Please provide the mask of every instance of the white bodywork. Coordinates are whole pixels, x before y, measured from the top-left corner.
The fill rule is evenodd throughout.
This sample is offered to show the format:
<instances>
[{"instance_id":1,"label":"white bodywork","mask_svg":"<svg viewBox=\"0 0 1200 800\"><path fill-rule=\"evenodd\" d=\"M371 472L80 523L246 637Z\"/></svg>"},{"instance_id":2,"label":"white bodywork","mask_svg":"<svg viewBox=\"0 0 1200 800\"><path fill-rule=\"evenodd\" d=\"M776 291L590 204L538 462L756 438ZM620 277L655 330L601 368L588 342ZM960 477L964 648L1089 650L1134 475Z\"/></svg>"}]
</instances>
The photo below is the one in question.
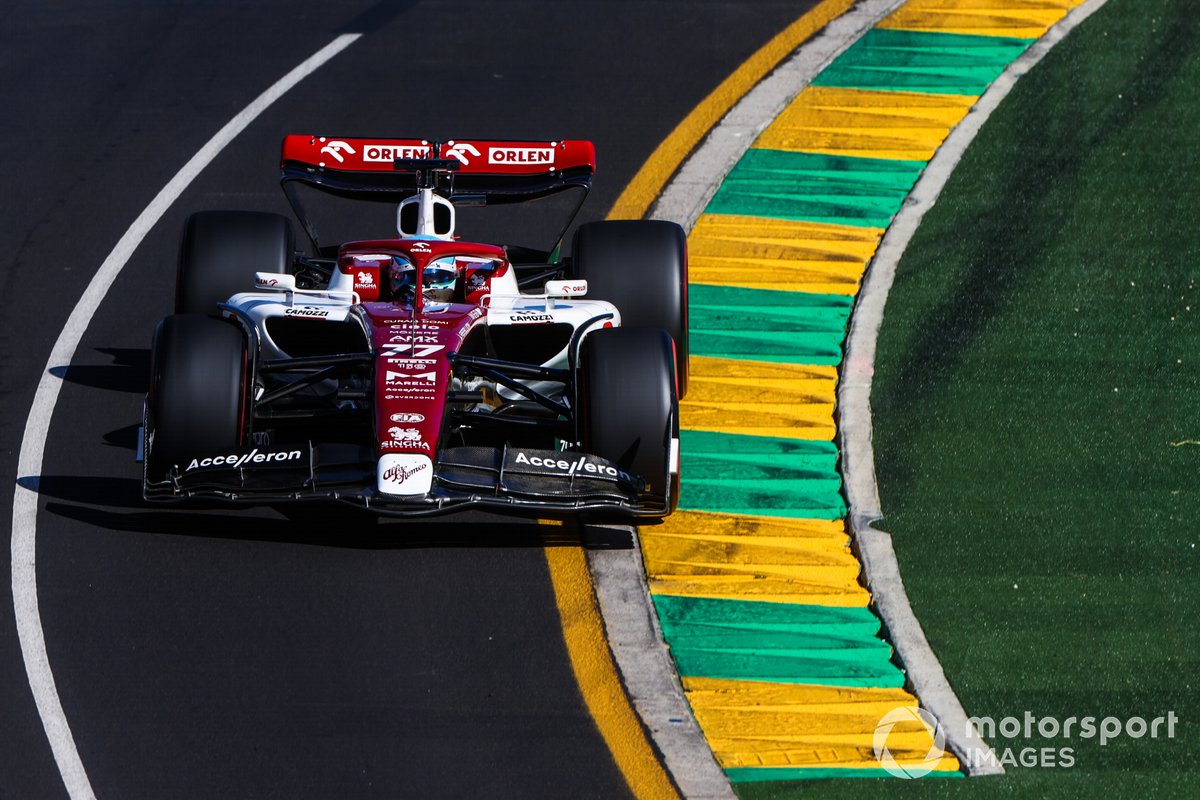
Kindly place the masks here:
<instances>
[{"instance_id":1,"label":"white bodywork","mask_svg":"<svg viewBox=\"0 0 1200 800\"><path fill-rule=\"evenodd\" d=\"M314 326L324 322L356 322L363 327L364 337L369 342L368 325L356 308L362 301L355 289L355 273L334 269L329 285L323 290L298 290L294 276L259 272L254 280L256 290L233 295L226 305L257 330L261 359L282 359L290 356L271 338L266 324L273 318L308 318ZM543 294L521 294L515 271L511 266L490 280L489 292L479 303L487 309L486 324L490 327L566 324L577 334L568 341L582 342L582 332L621 325L619 309L607 301L583 299L587 292L586 280L547 281ZM453 240L454 206L424 188L397 208L397 221L401 238ZM417 454L383 454L377 465L377 489L387 495L424 495L430 491L433 474L432 460ZM488 389L505 400L520 400L520 393L478 377L464 384L454 378L455 389ZM561 393L563 384L557 381L523 380L524 386L549 397ZM570 365L569 343L540 366L566 370ZM439 205L448 206L449 230L434 231L434 208ZM400 221L405 206L416 205L416 230L405 231ZM423 314L437 313L437 305L426 301Z\"/></svg>"}]
</instances>

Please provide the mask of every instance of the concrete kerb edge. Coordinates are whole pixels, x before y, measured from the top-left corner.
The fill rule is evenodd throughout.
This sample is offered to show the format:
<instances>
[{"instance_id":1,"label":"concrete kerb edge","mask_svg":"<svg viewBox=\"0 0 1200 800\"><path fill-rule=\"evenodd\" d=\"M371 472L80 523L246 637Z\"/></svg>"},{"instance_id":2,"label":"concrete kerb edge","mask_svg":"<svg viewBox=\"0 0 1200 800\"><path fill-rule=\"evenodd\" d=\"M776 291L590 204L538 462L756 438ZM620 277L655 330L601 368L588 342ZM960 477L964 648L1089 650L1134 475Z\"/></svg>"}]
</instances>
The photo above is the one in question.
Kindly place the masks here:
<instances>
[{"instance_id":1,"label":"concrete kerb edge","mask_svg":"<svg viewBox=\"0 0 1200 800\"><path fill-rule=\"evenodd\" d=\"M699 800L731 800L736 797L724 772L715 759L691 710L667 647L651 601L636 528L611 526L630 534L633 546L625 550L588 550L587 557L610 649L634 708L662 757L665 767L684 797Z\"/></svg>"},{"instance_id":2,"label":"concrete kerb edge","mask_svg":"<svg viewBox=\"0 0 1200 800\"><path fill-rule=\"evenodd\" d=\"M670 775L685 797L700 800L736 798L727 776L716 761L691 710L669 653L651 600L636 529L622 527L631 534L634 546L629 550L592 550L586 554L609 646L635 710L650 733ZM814 77L876 23L907 0L861 0L851 10L831 22L752 89L727 114L684 163L654 205L647 218L673 220L690 230L728 173L762 131Z\"/></svg>"},{"instance_id":3,"label":"concrete kerb edge","mask_svg":"<svg viewBox=\"0 0 1200 800\"><path fill-rule=\"evenodd\" d=\"M973 727L944 673L908 601L890 535L872 525L883 517L874 468L870 398L878 335L887 299L899 261L926 212L933 206L964 153L987 120L1023 75L1035 66L1066 35L1104 5L1107 0L1089 0L1074 9L1005 70L944 142L921 176L884 237L868 269L852 315L838 394L840 445L852 533L872 598L916 696L942 724L948 747L971 777L1004 773L993 751Z\"/></svg>"},{"instance_id":4,"label":"concrete kerb edge","mask_svg":"<svg viewBox=\"0 0 1200 800\"><path fill-rule=\"evenodd\" d=\"M649 212L648 218L675 221L689 232L729 172L761 134L811 80L878 22L908 0L861 0L847 12L830 23L761 81L738 102L713 129L678 170Z\"/></svg>"}]
</instances>

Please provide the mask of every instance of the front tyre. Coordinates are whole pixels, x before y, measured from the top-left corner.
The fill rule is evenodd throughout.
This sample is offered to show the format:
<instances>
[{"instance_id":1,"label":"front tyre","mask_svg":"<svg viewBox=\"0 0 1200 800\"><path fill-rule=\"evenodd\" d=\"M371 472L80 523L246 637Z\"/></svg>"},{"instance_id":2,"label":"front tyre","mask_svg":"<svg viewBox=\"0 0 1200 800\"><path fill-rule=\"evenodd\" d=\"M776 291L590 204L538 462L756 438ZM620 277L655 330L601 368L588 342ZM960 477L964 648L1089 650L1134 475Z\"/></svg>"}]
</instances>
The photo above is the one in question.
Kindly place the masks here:
<instances>
[{"instance_id":1,"label":"front tyre","mask_svg":"<svg viewBox=\"0 0 1200 800\"><path fill-rule=\"evenodd\" d=\"M209 314L218 312L217 304L226 302L233 294L254 290L255 272L286 273L291 269L294 253L291 227L287 218L273 213L243 211L211 210L193 213L186 219L179 255L176 284L176 314Z\"/></svg>"},{"instance_id":2,"label":"front tyre","mask_svg":"<svg viewBox=\"0 0 1200 800\"><path fill-rule=\"evenodd\" d=\"M148 399L148 432L150 445L146 455L150 479L161 479L170 469L200 455L232 450L241 446L245 438L247 399L247 346L242 330L228 321L208 316L184 314L166 317L156 329L151 353L151 381Z\"/></svg>"},{"instance_id":3,"label":"front tyre","mask_svg":"<svg viewBox=\"0 0 1200 800\"><path fill-rule=\"evenodd\" d=\"M678 401L676 393L674 349L670 335L663 329L622 327L601 330L588 335L582 343L578 392L579 433L584 451L609 460L625 471L644 480L643 500L646 504L663 508L665 513L673 512L678 502Z\"/></svg>"},{"instance_id":4,"label":"front tyre","mask_svg":"<svg viewBox=\"0 0 1200 800\"><path fill-rule=\"evenodd\" d=\"M689 373L687 248L685 232L677 223L658 220L618 220L594 222L579 226L572 243L572 275L588 281L588 296L610 302L620 311L622 326L663 328L675 343L676 372L680 399L686 395Z\"/></svg>"}]
</instances>

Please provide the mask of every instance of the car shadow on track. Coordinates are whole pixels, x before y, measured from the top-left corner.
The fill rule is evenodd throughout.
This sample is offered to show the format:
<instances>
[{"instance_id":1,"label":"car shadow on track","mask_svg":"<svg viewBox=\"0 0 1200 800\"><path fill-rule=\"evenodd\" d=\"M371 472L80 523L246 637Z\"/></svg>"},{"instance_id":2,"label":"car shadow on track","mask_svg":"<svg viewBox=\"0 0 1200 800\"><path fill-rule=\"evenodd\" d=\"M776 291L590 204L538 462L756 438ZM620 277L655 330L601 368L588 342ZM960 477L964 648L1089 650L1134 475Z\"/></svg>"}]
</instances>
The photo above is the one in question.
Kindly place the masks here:
<instances>
[{"instance_id":1,"label":"car shadow on track","mask_svg":"<svg viewBox=\"0 0 1200 800\"><path fill-rule=\"evenodd\" d=\"M591 549L628 549L634 545L626 528L546 524L489 514L467 513L429 519L404 519L384 516L334 503L298 503L289 505L237 507L215 503L195 503L185 506L151 506L142 499L140 481L134 478L50 475L23 479L18 482L46 498L46 513L106 530L221 539L234 539L356 549L470 548L503 548L581 546Z\"/></svg>"},{"instance_id":2,"label":"car shadow on track","mask_svg":"<svg viewBox=\"0 0 1200 800\"><path fill-rule=\"evenodd\" d=\"M50 369L51 374L69 383L121 393L145 394L148 390L150 370L150 350L129 348L96 348L96 352L109 356L113 363L105 365L75 364Z\"/></svg>"}]
</instances>

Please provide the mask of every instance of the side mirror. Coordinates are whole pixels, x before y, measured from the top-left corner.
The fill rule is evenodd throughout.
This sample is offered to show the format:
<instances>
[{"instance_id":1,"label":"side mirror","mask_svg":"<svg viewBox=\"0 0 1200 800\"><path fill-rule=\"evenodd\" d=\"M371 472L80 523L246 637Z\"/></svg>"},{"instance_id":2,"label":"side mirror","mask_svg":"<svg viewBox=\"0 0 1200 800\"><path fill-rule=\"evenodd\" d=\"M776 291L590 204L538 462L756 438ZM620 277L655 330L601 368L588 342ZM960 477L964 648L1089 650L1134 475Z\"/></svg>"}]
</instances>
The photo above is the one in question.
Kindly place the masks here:
<instances>
[{"instance_id":1,"label":"side mirror","mask_svg":"<svg viewBox=\"0 0 1200 800\"><path fill-rule=\"evenodd\" d=\"M254 284L256 289L270 291L294 291L296 288L296 280L295 275L279 273L256 272Z\"/></svg>"},{"instance_id":2,"label":"side mirror","mask_svg":"<svg viewBox=\"0 0 1200 800\"><path fill-rule=\"evenodd\" d=\"M587 281L580 279L578 280L570 280L548 281L545 285L545 293L547 297L560 298L582 297L587 294L588 288Z\"/></svg>"}]
</instances>

